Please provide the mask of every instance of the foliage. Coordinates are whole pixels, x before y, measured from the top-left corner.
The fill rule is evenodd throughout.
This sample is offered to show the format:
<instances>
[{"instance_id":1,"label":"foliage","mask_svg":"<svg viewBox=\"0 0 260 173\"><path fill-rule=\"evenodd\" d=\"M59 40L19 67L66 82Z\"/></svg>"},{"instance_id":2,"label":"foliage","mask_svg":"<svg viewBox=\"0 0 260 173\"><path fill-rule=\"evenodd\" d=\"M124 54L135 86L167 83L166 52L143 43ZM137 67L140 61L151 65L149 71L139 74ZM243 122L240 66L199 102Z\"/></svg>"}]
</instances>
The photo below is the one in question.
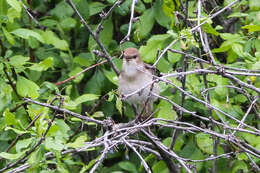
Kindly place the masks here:
<instances>
[{"instance_id":1,"label":"foliage","mask_svg":"<svg viewBox=\"0 0 260 173\"><path fill-rule=\"evenodd\" d=\"M169 164L180 165L180 172L186 172L193 169L197 172L259 172L260 162L259 98L260 90L260 0L239 0L231 7L218 14L214 19L211 16L236 0L231 0L202 2L200 10L198 6L201 1L191 0L187 1L169 0L138 0L134 5L134 18L130 22L133 28L129 28L132 0L117 1L113 0L71 0L82 17L81 20L67 0L48 1L38 0L0 0L0 116L0 172L8 170L46 173L51 172L87 172L91 171L102 172L145 172L151 170L155 173L170 172ZM157 111L152 119L143 123L143 128L136 124L121 130L119 123L129 123L135 116L131 107L120 99L117 93L117 73L115 69L121 69L121 51L129 46L139 48L143 61L156 66L161 93L161 97L155 107ZM155 137L149 139L142 130L146 130L148 125ZM166 160L161 152L163 147L167 148L170 162ZM130 40L121 44L121 40L128 35ZM200 30L194 29L199 23L203 23ZM89 28L81 21L85 20ZM148 169L144 163L149 164ZM201 15L198 20L199 11Z\"/></svg>"}]
</instances>

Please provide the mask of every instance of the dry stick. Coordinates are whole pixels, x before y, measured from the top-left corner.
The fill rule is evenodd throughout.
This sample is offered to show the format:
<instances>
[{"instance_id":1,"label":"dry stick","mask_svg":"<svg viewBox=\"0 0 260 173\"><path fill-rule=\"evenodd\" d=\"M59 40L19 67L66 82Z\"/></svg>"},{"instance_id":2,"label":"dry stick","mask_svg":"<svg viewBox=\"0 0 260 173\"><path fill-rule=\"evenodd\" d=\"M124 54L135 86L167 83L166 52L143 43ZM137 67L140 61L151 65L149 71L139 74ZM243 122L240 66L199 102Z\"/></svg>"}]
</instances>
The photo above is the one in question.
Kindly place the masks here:
<instances>
[{"instance_id":1,"label":"dry stick","mask_svg":"<svg viewBox=\"0 0 260 173\"><path fill-rule=\"evenodd\" d=\"M251 162L252 163L252 167L258 172L260 172L260 168L258 166L252 158L248 153L245 153Z\"/></svg>"},{"instance_id":2,"label":"dry stick","mask_svg":"<svg viewBox=\"0 0 260 173\"><path fill-rule=\"evenodd\" d=\"M241 132L243 132L251 134L258 136L260 136L260 133L259 133L252 131L244 129L239 128L231 127L227 125L217 121L213 119L211 119L198 115L194 112L192 112L188 110L183 107L182 107L171 100L165 97L155 94L152 94L155 96L159 98L167 101L175 107L175 108L180 110L184 112L185 113L189 114L204 121L211 122L212 122L217 125L220 126L221 126L225 129L235 130ZM158 118L154 119L151 120L153 121L158 120ZM173 121L176 123L177 123L177 121Z\"/></svg>"},{"instance_id":3,"label":"dry stick","mask_svg":"<svg viewBox=\"0 0 260 173\"><path fill-rule=\"evenodd\" d=\"M191 126L195 128L194 129L190 128L184 128L182 127L183 130L195 130L208 134L213 135L219 138L221 138L236 145L237 146L243 151L244 151L257 157L258 158L260 158L260 151L256 149L250 145L241 140L240 140L233 136L229 135L219 134L213 131L192 125ZM154 123L154 125L158 125L164 127L176 128L180 128L179 126L173 125L168 124ZM176 156L171 156L174 157Z\"/></svg>"},{"instance_id":4,"label":"dry stick","mask_svg":"<svg viewBox=\"0 0 260 173\"><path fill-rule=\"evenodd\" d=\"M23 134L18 134L15 139L15 140L12 141L12 142L5 151L6 152L8 152L16 143ZM40 113L36 116L35 117L31 122L26 128L25 130L28 130L34 123L43 113L42 111L41 113Z\"/></svg>"},{"instance_id":5,"label":"dry stick","mask_svg":"<svg viewBox=\"0 0 260 173\"><path fill-rule=\"evenodd\" d=\"M123 138L123 142L133 150L137 155L140 159L146 171L146 172L151 173L152 173L151 169L150 168L139 152L137 151L135 147L128 142L128 141Z\"/></svg>"},{"instance_id":6,"label":"dry stick","mask_svg":"<svg viewBox=\"0 0 260 173\"><path fill-rule=\"evenodd\" d=\"M21 1L23 0L19 0L22 4L23 7L28 15L40 29L45 30L46 30L46 27L41 25L37 20L36 18L33 18L35 17L31 14L30 10L31 11L30 9L26 7L26 5Z\"/></svg>"},{"instance_id":7,"label":"dry stick","mask_svg":"<svg viewBox=\"0 0 260 173\"><path fill-rule=\"evenodd\" d=\"M50 129L56 117L56 115L55 115L57 111L56 109L54 112L54 114L51 120L49 120L48 125L45 131L40 139L30 150L26 152L24 156L20 159L12 163L7 165L7 166L0 170L0 172L2 172L17 165L18 164L25 161L28 156L35 151L38 146L44 141L46 136ZM61 106L62 102L62 98L59 99L61 99L59 104L59 108ZM55 100L54 98L53 100Z\"/></svg>"},{"instance_id":8,"label":"dry stick","mask_svg":"<svg viewBox=\"0 0 260 173\"><path fill-rule=\"evenodd\" d=\"M199 30L199 32L201 43L205 52L209 53L211 60L211 62L213 65L216 64L216 63L209 47L206 33L202 32L201 26L198 30ZM213 152L215 158L217 155L217 150L218 142L217 138L213 135L212 137L213 143ZM201 9L201 0L198 0L198 5L197 9L198 13L197 17L198 21L198 25L200 25ZM214 158L213 163L212 173L217 173L217 159L215 159ZM204 72L203 77L204 85L207 90L208 87L207 77L205 73ZM209 92L206 92L206 102L211 103L210 101L210 97ZM209 107L208 110L210 117L211 121L213 119L212 112L212 111ZM214 130L214 124L215 123L211 122L211 130ZM200 68L204 68L202 63L200 62L199 61L200 67ZM198 50L199 55L197 56L201 58L200 55L200 50ZM204 38L206 39L204 43Z\"/></svg>"},{"instance_id":9,"label":"dry stick","mask_svg":"<svg viewBox=\"0 0 260 173\"><path fill-rule=\"evenodd\" d=\"M188 96L197 101L205 105L205 106L215 110L216 111L217 111L225 115L229 118L237 122L238 123L242 122L229 114L214 106L213 106L210 104L202 100L201 100L198 98L185 91L181 88L172 83L171 81L161 78L162 80L163 81L175 87L182 92L183 92ZM243 123L241 123L245 126L259 133L260 133L260 130L256 129L256 128Z\"/></svg>"},{"instance_id":10,"label":"dry stick","mask_svg":"<svg viewBox=\"0 0 260 173\"><path fill-rule=\"evenodd\" d=\"M112 7L111 7L107 13L102 12L100 15L101 19L101 21L98 25L96 31L96 35L100 33L99 32L103 29L102 26L103 25L105 21L108 17L113 11L115 7L119 6L121 4L122 0L117 0L117 3L116 1Z\"/></svg>"},{"instance_id":11,"label":"dry stick","mask_svg":"<svg viewBox=\"0 0 260 173\"><path fill-rule=\"evenodd\" d=\"M86 146L76 149L69 149L61 152L61 155L63 155L71 153L73 154L87 150L88 148L97 147L103 144L101 143L96 143L98 144L93 143L89 142L91 143L86 143ZM7 172L8 173L18 173L23 171L29 168L30 168L31 165L27 163L24 164L18 167ZM54 154L51 152L49 152L45 154L45 157L48 159L55 158Z\"/></svg>"},{"instance_id":12,"label":"dry stick","mask_svg":"<svg viewBox=\"0 0 260 173\"><path fill-rule=\"evenodd\" d=\"M171 150L173 150L174 145L176 141L180 131L177 129L175 130L174 130L171 141L169 148ZM184 54L183 69L183 70L181 71L186 72L187 68L187 58ZM182 89L185 90L186 80L186 75L182 76L181 77L182 85ZM181 107L185 106L184 105L185 97L186 96L183 92L182 94L181 101ZM181 111L177 114L179 114L178 118L179 120L182 119L183 111Z\"/></svg>"},{"instance_id":13,"label":"dry stick","mask_svg":"<svg viewBox=\"0 0 260 173\"><path fill-rule=\"evenodd\" d=\"M247 111L243 117L241 121L241 123L238 123L240 124L236 127L239 128L243 128L242 122L243 123L244 123L247 117L251 111L253 106L258 100L259 96L256 96L256 97L253 101L249 107ZM236 131L235 131L231 134L234 135L235 135Z\"/></svg>"},{"instance_id":14,"label":"dry stick","mask_svg":"<svg viewBox=\"0 0 260 173\"><path fill-rule=\"evenodd\" d=\"M118 143L113 143L113 144L109 146L108 142L108 138L107 134L110 132L108 131L103 135L107 136L104 138L104 150L103 150L101 155L99 159L97 160L95 164L90 171L90 173L94 173L95 171L104 159L108 151Z\"/></svg>"},{"instance_id":15,"label":"dry stick","mask_svg":"<svg viewBox=\"0 0 260 173\"><path fill-rule=\"evenodd\" d=\"M103 64L107 62L107 60L104 60L96 64L90 66L81 71L73 76L69 78L67 78L67 79L56 83L56 85L60 85L72 80L76 78L82 74L83 73L91 69Z\"/></svg>"},{"instance_id":16,"label":"dry stick","mask_svg":"<svg viewBox=\"0 0 260 173\"><path fill-rule=\"evenodd\" d=\"M172 137L171 142L169 147L170 151L171 149L172 151L175 144L175 140L176 141L178 136L180 132L180 130L176 129L175 130L174 128ZM184 12L185 16L184 20L186 30L187 29L188 23L187 18L188 20L188 1L186 1L185 4L185 10L183 7ZM182 68L182 72L186 72L187 70L187 58L184 54L183 66ZM186 75L182 76L181 77L181 81L183 90L185 90L186 84ZM185 94L183 93L182 92L181 103L181 107L185 106L184 105L185 98ZM178 120L181 120L182 118L183 112L181 111L179 111L177 112L178 116ZM181 1L181 0L180 1L182 5L182 7L184 6L183 5Z\"/></svg>"},{"instance_id":17,"label":"dry stick","mask_svg":"<svg viewBox=\"0 0 260 173\"><path fill-rule=\"evenodd\" d=\"M240 71L244 72L248 72L243 74L250 76L251 74L251 76L258 75L260 72L260 70L253 70L245 69L230 67L225 66L218 64L213 65L216 67L223 68L227 70ZM184 55L186 55L186 57L190 57L191 58L195 60L193 61L199 61L207 64L211 64L211 63L207 61L195 56L191 54L186 53L179 50L171 49L171 48L168 50L174 53L178 53ZM234 74L240 75L240 73L231 72ZM207 44L206 40L205 43ZM231 73L230 71L228 72Z\"/></svg>"},{"instance_id":18,"label":"dry stick","mask_svg":"<svg viewBox=\"0 0 260 173\"><path fill-rule=\"evenodd\" d=\"M25 101L28 102L39 105L50 108L57 111L61 112L66 113L73 116L85 121L89 122L93 122L97 124L103 125L105 124L104 121L102 121L90 118L79 114L68 110L63 108L59 108L59 107L44 103L39 102L31 99L29 98L24 98Z\"/></svg>"},{"instance_id":19,"label":"dry stick","mask_svg":"<svg viewBox=\"0 0 260 173\"><path fill-rule=\"evenodd\" d=\"M120 41L120 45L122 45L125 41L129 41L129 39L131 32L133 21L134 17L134 13L135 5L137 1L136 0L132 0L131 10L131 14L128 28L128 32L126 36Z\"/></svg>"},{"instance_id":20,"label":"dry stick","mask_svg":"<svg viewBox=\"0 0 260 173\"><path fill-rule=\"evenodd\" d=\"M93 32L90 27L86 22L79 12L75 6L72 2L71 0L65 0L72 8L78 16L80 19L80 20L82 23L87 29L93 38L96 42L103 52L105 56L104 56L106 59L110 64L117 75L117 76L119 75L119 71L113 62L111 57L109 55L106 49L102 43L100 41L98 37L98 34Z\"/></svg>"},{"instance_id":21,"label":"dry stick","mask_svg":"<svg viewBox=\"0 0 260 173\"><path fill-rule=\"evenodd\" d=\"M150 74L148 75L151 75L158 80L160 80L169 84L175 87L182 92L186 93L188 96L210 108L215 110L225 115L229 118L239 123L242 122L225 112L218 108L196 97L185 91L181 88L172 83L171 81L166 79L166 78L171 77L182 75L184 75L196 73L211 73L213 74L220 73L210 70L199 69L197 70L190 71L186 72L182 72L170 74L165 75L161 77L158 77L154 75ZM223 72L222 71L222 76L233 79L234 80L241 85L245 86L256 91L260 90L259 89L251 85L247 84L232 76L233 75L226 74ZM145 88L151 85L154 81L150 81L152 82L146 84L146 85L135 91L127 95L125 95L125 99L139 92ZM260 133L260 131L257 129L253 127L243 123L243 125L252 129ZM260 94L260 91L259 92Z\"/></svg>"},{"instance_id":22,"label":"dry stick","mask_svg":"<svg viewBox=\"0 0 260 173\"><path fill-rule=\"evenodd\" d=\"M229 8L238 2L240 1L238 0L236 0L234 1L223 8L217 12L210 16L209 17L208 19L212 19L217 16L223 12L227 9ZM168 50L168 49L178 41L178 39L175 40L168 45L162 52L159 57L155 62L153 65L154 68L158 63L159 61L162 57ZM203 25L209 21L207 20L205 20L205 21L201 23L195 27L194 26L191 30L191 32L193 32L195 31ZM181 39L185 37L183 37L178 38Z\"/></svg>"},{"instance_id":23,"label":"dry stick","mask_svg":"<svg viewBox=\"0 0 260 173\"><path fill-rule=\"evenodd\" d=\"M143 129L141 129L141 130L146 137L148 137L149 141L150 139L152 143L158 148L159 152L163 158L163 159L166 163L169 169L169 171L173 173L177 171L176 166L172 167L171 168L169 164L172 164L173 166L173 163L171 159L168 157L170 156L176 159L185 169L188 173L192 173L192 172L184 162L184 161L180 159L180 157L171 150L167 150L169 149L160 142L158 141L153 140L154 136L153 134L149 134L148 132Z\"/></svg>"}]
</instances>

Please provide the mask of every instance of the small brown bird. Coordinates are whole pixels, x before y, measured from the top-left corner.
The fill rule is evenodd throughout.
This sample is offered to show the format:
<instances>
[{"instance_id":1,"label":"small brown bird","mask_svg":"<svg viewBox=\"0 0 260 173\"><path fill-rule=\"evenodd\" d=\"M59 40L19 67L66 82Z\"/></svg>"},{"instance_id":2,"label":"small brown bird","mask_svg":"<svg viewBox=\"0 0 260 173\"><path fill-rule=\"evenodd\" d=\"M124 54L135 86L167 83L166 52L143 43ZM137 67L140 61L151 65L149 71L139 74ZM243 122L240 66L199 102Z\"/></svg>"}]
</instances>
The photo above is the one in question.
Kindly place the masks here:
<instances>
[{"instance_id":1,"label":"small brown bird","mask_svg":"<svg viewBox=\"0 0 260 173\"><path fill-rule=\"evenodd\" d=\"M137 113L140 114L141 118L144 119L148 117L152 113L153 107L153 102L157 99L150 93L152 92L159 95L160 91L159 85L157 83L153 83L152 69L146 68L149 66L143 62L140 55L138 50L135 48L128 48L124 50L123 59L123 63L121 72L119 78L119 89L118 87L119 95L122 97L126 96L126 101L132 105L135 105L137 109ZM140 91L136 93L137 90L141 90Z\"/></svg>"}]
</instances>

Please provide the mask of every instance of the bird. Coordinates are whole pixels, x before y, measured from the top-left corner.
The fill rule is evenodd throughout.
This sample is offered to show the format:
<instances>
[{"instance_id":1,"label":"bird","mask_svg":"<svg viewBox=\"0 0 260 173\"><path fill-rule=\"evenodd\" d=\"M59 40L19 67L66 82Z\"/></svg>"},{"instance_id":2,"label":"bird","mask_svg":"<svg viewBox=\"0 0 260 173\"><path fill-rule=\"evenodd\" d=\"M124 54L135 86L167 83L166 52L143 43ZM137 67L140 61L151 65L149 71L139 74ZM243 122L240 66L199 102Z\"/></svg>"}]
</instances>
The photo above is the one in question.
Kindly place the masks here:
<instances>
[{"instance_id":1,"label":"bird","mask_svg":"<svg viewBox=\"0 0 260 173\"><path fill-rule=\"evenodd\" d=\"M151 68L149 68L149 65L143 62L138 49L134 48L126 48L123 53L123 60L122 69L119 76L118 81L118 88L119 96L122 98L136 109L137 116L144 120L150 116L153 110L153 103L157 98L151 94L153 93L159 95L160 91L160 87L159 87L158 83L154 82L153 71L155 71Z\"/></svg>"}]
</instances>

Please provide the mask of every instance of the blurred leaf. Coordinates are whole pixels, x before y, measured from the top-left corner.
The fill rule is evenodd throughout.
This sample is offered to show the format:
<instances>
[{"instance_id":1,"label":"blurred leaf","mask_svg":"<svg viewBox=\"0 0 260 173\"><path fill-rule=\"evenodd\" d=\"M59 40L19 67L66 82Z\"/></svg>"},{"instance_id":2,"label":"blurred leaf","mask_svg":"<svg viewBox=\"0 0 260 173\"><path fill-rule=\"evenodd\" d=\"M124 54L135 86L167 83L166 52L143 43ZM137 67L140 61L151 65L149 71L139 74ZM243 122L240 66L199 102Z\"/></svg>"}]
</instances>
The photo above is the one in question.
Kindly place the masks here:
<instances>
[{"instance_id":1,"label":"blurred leaf","mask_svg":"<svg viewBox=\"0 0 260 173\"><path fill-rule=\"evenodd\" d=\"M20 67L26 64L27 62L27 60L28 62L30 58L29 57L25 57L21 55L15 55L14 57L13 55L10 59L9 64L15 67Z\"/></svg>"},{"instance_id":2,"label":"blurred leaf","mask_svg":"<svg viewBox=\"0 0 260 173\"><path fill-rule=\"evenodd\" d=\"M104 113L101 111L97 111L99 112L95 112L91 117L95 118L99 118L104 117Z\"/></svg>"},{"instance_id":3,"label":"blurred leaf","mask_svg":"<svg viewBox=\"0 0 260 173\"><path fill-rule=\"evenodd\" d=\"M8 160L14 160L20 158L24 153L25 152L21 152L14 154L7 153L5 152L1 152L0 154L0 158L1 157Z\"/></svg>"},{"instance_id":4,"label":"blurred leaf","mask_svg":"<svg viewBox=\"0 0 260 173\"><path fill-rule=\"evenodd\" d=\"M120 98L118 96L116 102L116 107L120 114L121 116L122 114L122 102Z\"/></svg>"},{"instance_id":5,"label":"blurred leaf","mask_svg":"<svg viewBox=\"0 0 260 173\"><path fill-rule=\"evenodd\" d=\"M37 71L45 71L49 68L52 67L53 58L51 57L46 58L44 61L39 62L41 63L35 64L34 64L30 67L28 67L32 70Z\"/></svg>"},{"instance_id":6,"label":"blurred leaf","mask_svg":"<svg viewBox=\"0 0 260 173\"><path fill-rule=\"evenodd\" d=\"M21 7L22 9L20 2L17 1L19 0L6 0L9 5L13 7L13 8L19 12L21 12Z\"/></svg>"},{"instance_id":7,"label":"blurred leaf","mask_svg":"<svg viewBox=\"0 0 260 173\"><path fill-rule=\"evenodd\" d=\"M103 70L105 75L109 80L109 81L118 86L118 77L114 71Z\"/></svg>"},{"instance_id":8,"label":"blurred leaf","mask_svg":"<svg viewBox=\"0 0 260 173\"><path fill-rule=\"evenodd\" d=\"M9 111L9 109L6 109L3 114L3 115L5 118L5 122L7 126L11 126L12 125L16 126L18 123L16 118L14 114Z\"/></svg>"},{"instance_id":9,"label":"blurred leaf","mask_svg":"<svg viewBox=\"0 0 260 173\"><path fill-rule=\"evenodd\" d=\"M136 29L135 33L137 36L138 40L142 40L144 38L149 34L153 27L155 19L154 18L154 9L152 8L147 10L146 10L142 16L140 16L140 20Z\"/></svg>"},{"instance_id":10,"label":"blurred leaf","mask_svg":"<svg viewBox=\"0 0 260 173\"><path fill-rule=\"evenodd\" d=\"M76 56L73 60L74 63L78 63L79 65L87 67L91 65L95 62L95 58L92 58L94 57L90 54L92 53L80 53L80 54Z\"/></svg>"},{"instance_id":11,"label":"blurred leaf","mask_svg":"<svg viewBox=\"0 0 260 173\"><path fill-rule=\"evenodd\" d=\"M260 31L260 25L248 25L241 27L244 29L248 29L248 32L253 32Z\"/></svg>"},{"instance_id":12,"label":"blurred leaf","mask_svg":"<svg viewBox=\"0 0 260 173\"><path fill-rule=\"evenodd\" d=\"M134 164L128 161L123 161L118 163L119 167L123 169L124 170L128 171L132 173L137 173L138 172Z\"/></svg>"},{"instance_id":13,"label":"blurred leaf","mask_svg":"<svg viewBox=\"0 0 260 173\"><path fill-rule=\"evenodd\" d=\"M14 45L15 41L13 37L5 28L6 27L2 27L3 32L6 38L11 45Z\"/></svg>"},{"instance_id":14,"label":"blurred leaf","mask_svg":"<svg viewBox=\"0 0 260 173\"><path fill-rule=\"evenodd\" d=\"M33 138L27 138L29 139L25 139L19 140L15 146L17 152L20 152L24 149L28 148L29 146L32 142Z\"/></svg>"},{"instance_id":15,"label":"blurred leaf","mask_svg":"<svg viewBox=\"0 0 260 173\"><path fill-rule=\"evenodd\" d=\"M172 18L174 17L175 7L175 5L173 1L171 0L163 0L163 4L162 8L164 13L168 16Z\"/></svg>"},{"instance_id":16,"label":"blurred leaf","mask_svg":"<svg viewBox=\"0 0 260 173\"><path fill-rule=\"evenodd\" d=\"M168 102L164 100L160 100L160 102L158 106L159 109L160 107L160 110L159 110L157 118L162 118L168 120L176 120L177 116L176 112L172 109L172 105ZM160 123L164 123L164 124L168 122L161 121L163 122Z\"/></svg>"},{"instance_id":17,"label":"blurred leaf","mask_svg":"<svg viewBox=\"0 0 260 173\"><path fill-rule=\"evenodd\" d=\"M141 46L139 50L142 58L143 60L144 61L148 63L150 62L154 62L156 58L157 50L162 48L162 44L169 36L168 34L164 34L162 35L154 35L148 40L146 45L145 46Z\"/></svg>"},{"instance_id":18,"label":"blurred leaf","mask_svg":"<svg viewBox=\"0 0 260 173\"><path fill-rule=\"evenodd\" d=\"M164 161L161 160L161 161L156 162L152 167L152 171L155 173L169 173L169 171L167 167L167 166Z\"/></svg>"},{"instance_id":19,"label":"blurred leaf","mask_svg":"<svg viewBox=\"0 0 260 173\"><path fill-rule=\"evenodd\" d=\"M86 136L80 136L72 143L68 143L67 145L73 148L77 148L82 147L85 145L85 140L86 142L87 138Z\"/></svg>"},{"instance_id":20,"label":"blurred leaf","mask_svg":"<svg viewBox=\"0 0 260 173\"><path fill-rule=\"evenodd\" d=\"M90 101L97 100L99 97L99 95L93 94L86 94L82 95L76 99L75 98L75 102L77 105L85 102Z\"/></svg>"},{"instance_id":21,"label":"blurred leaf","mask_svg":"<svg viewBox=\"0 0 260 173\"><path fill-rule=\"evenodd\" d=\"M20 96L25 97L27 96L32 98L33 99L37 98L38 96L39 98L39 89L40 89L37 84L32 81L25 78L21 76L18 76L17 87L17 91Z\"/></svg>"},{"instance_id":22,"label":"blurred leaf","mask_svg":"<svg viewBox=\"0 0 260 173\"><path fill-rule=\"evenodd\" d=\"M64 18L72 16L74 12L72 8L64 1L62 1L56 5L54 9L50 10L50 14L59 18L60 19L64 19Z\"/></svg>"},{"instance_id":23,"label":"blurred leaf","mask_svg":"<svg viewBox=\"0 0 260 173\"><path fill-rule=\"evenodd\" d=\"M79 73L82 72L82 71L83 69L79 67L75 67L69 74L70 77L74 76L77 77L73 79L73 82L78 83L83 79L84 75L83 73L79 74L81 75L75 76Z\"/></svg>"},{"instance_id":24,"label":"blurred leaf","mask_svg":"<svg viewBox=\"0 0 260 173\"><path fill-rule=\"evenodd\" d=\"M106 6L106 5L100 2L91 2L89 5L89 16L91 16L101 12Z\"/></svg>"},{"instance_id":25,"label":"blurred leaf","mask_svg":"<svg viewBox=\"0 0 260 173\"><path fill-rule=\"evenodd\" d=\"M77 22L76 21L76 20L70 17L65 18L64 20L62 20L60 24L63 29L67 30L71 29L75 27Z\"/></svg>"},{"instance_id":26,"label":"blurred leaf","mask_svg":"<svg viewBox=\"0 0 260 173\"><path fill-rule=\"evenodd\" d=\"M249 0L249 7L251 10L255 10L255 11L260 9L260 1L258 0ZM232 173L233 173L233 172L232 171Z\"/></svg>"},{"instance_id":27,"label":"blurred leaf","mask_svg":"<svg viewBox=\"0 0 260 173\"><path fill-rule=\"evenodd\" d=\"M235 163L232 170L232 173L236 173L241 171L244 172L249 172L248 168L245 162L241 161L235 161Z\"/></svg>"},{"instance_id":28,"label":"blurred leaf","mask_svg":"<svg viewBox=\"0 0 260 173\"><path fill-rule=\"evenodd\" d=\"M235 12L231 14L227 17L229 18L236 17L246 17L249 15L247 13Z\"/></svg>"},{"instance_id":29,"label":"blurred leaf","mask_svg":"<svg viewBox=\"0 0 260 173\"><path fill-rule=\"evenodd\" d=\"M86 21L89 16L89 6L87 0L72 0L72 1L81 15Z\"/></svg>"},{"instance_id":30,"label":"blurred leaf","mask_svg":"<svg viewBox=\"0 0 260 173\"><path fill-rule=\"evenodd\" d=\"M199 148L204 152L208 154L213 154L213 141L210 136L209 134L199 133L196 136L196 141Z\"/></svg>"},{"instance_id":31,"label":"blurred leaf","mask_svg":"<svg viewBox=\"0 0 260 173\"><path fill-rule=\"evenodd\" d=\"M10 127L6 127L5 130L8 131L6 130L11 130L17 134L21 134L19 135L23 134L28 133L28 132L14 128Z\"/></svg>"},{"instance_id":32,"label":"blurred leaf","mask_svg":"<svg viewBox=\"0 0 260 173\"><path fill-rule=\"evenodd\" d=\"M30 36L33 37L39 41L43 43L44 43L44 40L40 34L34 31L28 29L22 28L18 28L20 29L17 29L11 32L11 33L20 37L24 39L29 39Z\"/></svg>"},{"instance_id":33,"label":"blurred leaf","mask_svg":"<svg viewBox=\"0 0 260 173\"><path fill-rule=\"evenodd\" d=\"M44 41L48 44L50 44L54 46L55 48L63 50L68 50L69 48L69 47L68 43L64 40L59 39L52 31L48 30L46 31L42 34Z\"/></svg>"},{"instance_id":34,"label":"blurred leaf","mask_svg":"<svg viewBox=\"0 0 260 173\"><path fill-rule=\"evenodd\" d=\"M157 15L154 15L156 22L162 26L168 28L171 22L171 19L166 15L162 9L163 9L163 0L156 0L154 6L154 13Z\"/></svg>"},{"instance_id":35,"label":"blurred leaf","mask_svg":"<svg viewBox=\"0 0 260 173\"><path fill-rule=\"evenodd\" d=\"M64 146L63 142L59 139L51 137L46 137L45 142L44 140L45 147L49 150L54 150L59 151L63 150L65 146Z\"/></svg>"}]
</instances>

